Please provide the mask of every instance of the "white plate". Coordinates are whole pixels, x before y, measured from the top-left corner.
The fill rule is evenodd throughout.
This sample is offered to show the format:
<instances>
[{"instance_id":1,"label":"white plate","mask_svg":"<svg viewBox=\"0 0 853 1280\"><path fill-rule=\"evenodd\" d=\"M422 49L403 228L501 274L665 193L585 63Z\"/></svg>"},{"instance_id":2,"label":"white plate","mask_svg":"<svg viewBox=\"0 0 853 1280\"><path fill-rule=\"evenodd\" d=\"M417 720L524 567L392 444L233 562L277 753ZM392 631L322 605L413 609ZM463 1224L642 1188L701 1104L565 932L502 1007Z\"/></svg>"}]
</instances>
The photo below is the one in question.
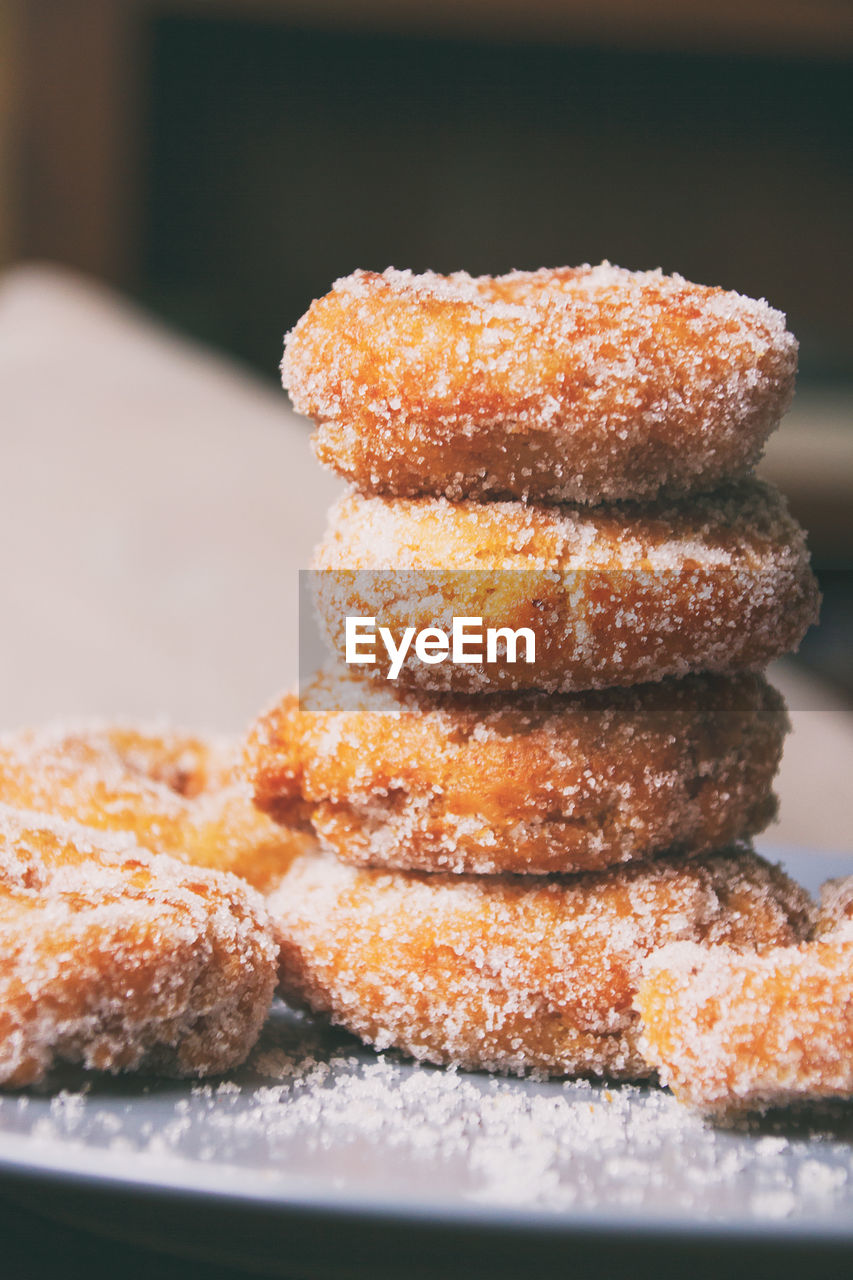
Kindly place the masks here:
<instances>
[{"instance_id":1,"label":"white plate","mask_svg":"<svg viewBox=\"0 0 853 1280\"><path fill-rule=\"evenodd\" d=\"M658 1088L508 1079L443 1071L368 1051L348 1036L277 1006L248 1065L224 1080L203 1085L92 1076L69 1070L55 1076L48 1091L0 1096L0 1171L36 1192L40 1185L90 1196L105 1192L212 1209L230 1216L254 1210L268 1216L320 1215L320 1221L398 1224L505 1234L514 1230L553 1242L597 1234L609 1238L726 1238L853 1243L853 1111L846 1107L771 1116L746 1133L712 1129ZM853 873L853 857L800 854L785 857L789 871L813 890L827 876Z\"/></svg>"}]
</instances>

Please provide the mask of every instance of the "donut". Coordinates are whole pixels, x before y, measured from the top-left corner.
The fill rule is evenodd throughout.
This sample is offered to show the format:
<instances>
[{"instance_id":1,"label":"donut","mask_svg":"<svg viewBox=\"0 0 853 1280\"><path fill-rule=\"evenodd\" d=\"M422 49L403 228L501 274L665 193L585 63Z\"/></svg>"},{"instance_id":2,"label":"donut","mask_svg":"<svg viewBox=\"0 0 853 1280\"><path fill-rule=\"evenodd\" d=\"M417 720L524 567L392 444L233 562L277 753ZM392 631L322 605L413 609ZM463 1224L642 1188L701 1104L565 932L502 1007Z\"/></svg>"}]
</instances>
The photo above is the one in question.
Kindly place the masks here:
<instances>
[{"instance_id":1,"label":"donut","mask_svg":"<svg viewBox=\"0 0 853 1280\"><path fill-rule=\"evenodd\" d=\"M245 768L259 808L292 827L310 821L320 839L344 861L359 865L475 874L567 872L596 869L669 851L704 852L759 832L776 814L772 785L788 724L783 698L760 676L694 677L625 689L569 695L415 695L394 686L325 674L279 701L252 729L245 753Z\"/></svg>"},{"instance_id":2,"label":"donut","mask_svg":"<svg viewBox=\"0 0 853 1280\"><path fill-rule=\"evenodd\" d=\"M564 692L629 685L700 671L727 673L758 669L795 647L816 617L819 597L803 533L777 489L752 478L715 493L675 503L569 508L506 503L451 503L442 498L388 499L346 493L331 510L327 531L315 555L311 589L324 636L339 663L346 659L346 618L373 620L357 652L364 659L358 673L415 687L471 693L530 688ZM447 643L442 661L416 660L418 636L442 634L448 639L458 618L481 620L464 652L481 661L455 662ZM385 626L398 647L407 627L415 638L396 669L378 629ZM520 634L513 656L498 634L502 627ZM496 637L492 661L487 661L489 631Z\"/></svg>"},{"instance_id":3,"label":"donut","mask_svg":"<svg viewBox=\"0 0 853 1280\"><path fill-rule=\"evenodd\" d=\"M185 1077L219 1073L241 1062L254 1044L270 1003L275 985L277 953L260 896L234 876L184 864L142 849L130 838L0 805L0 1086L16 1088L40 1082L55 1063L68 1062L103 1071L148 1070Z\"/></svg>"},{"instance_id":4,"label":"donut","mask_svg":"<svg viewBox=\"0 0 853 1280\"><path fill-rule=\"evenodd\" d=\"M679 1099L709 1115L723 1118L798 1102L853 1098L853 877L826 887L815 938L798 946L775 946L760 955L740 953L727 946L701 948L686 940L670 944L648 958L635 1003L644 1022L640 1049Z\"/></svg>"},{"instance_id":5,"label":"donut","mask_svg":"<svg viewBox=\"0 0 853 1280\"><path fill-rule=\"evenodd\" d=\"M190 863L233 872L265 890L281 872L289 857L305 844L305 838L279 824L274 824L253 807L247 785L236 769L236 753L231 744L210 741L186 733L111 725L91 725L72 727L57 726L0 735L0 802L76 822L101 830L127 832L143 847Z\"/></svg>"},{"instance_id":6,"label":"donut","mask_svg":"<svg viewBox=\"0 0 853 1280\"><path fill-rule=\"evenodd\" d=\"M633 1080L652 1072L638 1048L639 1017L631 1008L644 956L667 941L688 938L754 949L797 941L809 926L810 906L805 893L778 870L744 850L691 860L664 859L570 877L479 877L354 868L327 854L299 854L267 902L281 946L280 983L285 998L324 1014L379 1049L396 1048L419 1060L511 1073L588 1074Z\"/></svg>"},{"instance_id":7,"label":"donut","mask_svg":"<svg viewBox=\"0 0 853 1280\"><path fill-rule=\"evenodd\" d=\"M631 272L605 263L496 277L356 271L315 302L286 338L281 377L296 409L317 423L314 447L319 460L369 493L585 503L677 495L712 489L751 470L792 398L798 349L782 314L763 302L654 271Z\"/></svg>"}]
</instances>

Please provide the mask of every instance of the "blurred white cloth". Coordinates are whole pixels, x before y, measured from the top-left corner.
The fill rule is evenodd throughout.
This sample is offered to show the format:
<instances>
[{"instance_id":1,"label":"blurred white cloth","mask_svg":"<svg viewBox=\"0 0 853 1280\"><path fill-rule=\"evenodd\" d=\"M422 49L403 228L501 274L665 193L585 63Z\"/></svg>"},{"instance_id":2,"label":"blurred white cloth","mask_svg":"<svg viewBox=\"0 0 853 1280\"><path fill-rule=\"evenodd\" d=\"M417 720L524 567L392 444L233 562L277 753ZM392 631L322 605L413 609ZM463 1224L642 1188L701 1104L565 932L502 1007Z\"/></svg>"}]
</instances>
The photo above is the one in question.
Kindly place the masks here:
<instances>
[{"instance_id":1,"label":"blurred white cloth","mask_svg":"<svg viewBox=\"0 0 853 1280\"><path fill-rule=\"evenodd\" d=\"M51 268L17 268L0 281L0 566L3 676L0 688L0 725L85 714L168 719L194 727L239 728L297 673L296 582L323 528L325 510L340 486L312 460L306 423L291 413L286 395L150 322L102 290Z\"/></svg>"},{"instance_id":2,"label":"blurred white cloth","mask_svg":"<svg viewBox=\"0 0 853 1280\"><path fill-rule=\"evenodd\" d=\"M78 716L162 718L191 727L239 730L295 676L297 659L297 577L322 531L326 508L341 486L316 464L308 446L308 426L291 413L285 395L147 320L101 289L52 268L23 267L0 280L0 658L0 727ZM787 690L796 725L779 778L783 819L765 837L774 843L853 851L853 719L817 684L781 665L777 680Z\"/></svg>"}]
</instances>

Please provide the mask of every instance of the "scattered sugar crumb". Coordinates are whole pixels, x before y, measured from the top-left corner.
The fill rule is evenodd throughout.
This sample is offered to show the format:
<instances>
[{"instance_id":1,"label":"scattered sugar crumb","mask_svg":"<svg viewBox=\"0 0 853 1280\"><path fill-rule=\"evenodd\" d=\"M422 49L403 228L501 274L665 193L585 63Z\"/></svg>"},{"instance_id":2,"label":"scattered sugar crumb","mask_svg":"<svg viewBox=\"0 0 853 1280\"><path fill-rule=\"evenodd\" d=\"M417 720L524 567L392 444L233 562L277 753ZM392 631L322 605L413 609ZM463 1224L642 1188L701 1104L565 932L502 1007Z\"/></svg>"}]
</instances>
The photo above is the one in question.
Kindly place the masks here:
<instances>
[{"instance_id":1,"label":"scattered sugar crumb","mask_svg":"<svg viewBox=\"0 0 853 1280\"><path fill-rule=\"evenodd\" d=\"M75 1150L87 1168L98 1169L98 1151L159 1177L219 1175L226 1186L254 1187L260 1178L266 1194L292 1195L295 1189L384 1202L416 1201L437 1210L458 1204L546 1214L600 1214L615 1220L629 1213L660 1221L850 1221L853 1202L851 1116L842 1106L802 1120L765 1118L758 1130L714 1130L661 1089L633 1085L603 1086L584 1081L530 1082L423 1066L357 1048L352 1040L278 1007L248 1066L225 1081L186 1088L151 1083L150 1105L127 1095L127 1082L82 1080L50 1096L0 1097L0 1134L25 1134L67 1161Z\"/></svg>"}]
</instances>

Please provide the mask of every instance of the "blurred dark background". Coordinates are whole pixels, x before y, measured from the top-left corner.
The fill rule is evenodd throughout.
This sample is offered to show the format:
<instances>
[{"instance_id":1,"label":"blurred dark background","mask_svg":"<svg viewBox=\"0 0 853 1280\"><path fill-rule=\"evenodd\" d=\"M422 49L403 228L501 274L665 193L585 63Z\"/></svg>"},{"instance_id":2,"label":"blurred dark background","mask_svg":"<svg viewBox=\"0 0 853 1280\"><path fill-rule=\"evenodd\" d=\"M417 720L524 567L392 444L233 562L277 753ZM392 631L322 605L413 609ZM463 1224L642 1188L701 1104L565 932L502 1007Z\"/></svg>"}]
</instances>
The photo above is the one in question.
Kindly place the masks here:
<instances>
[{"instance_id":1,"label":"blurred dark background","mask_svg":"<svg viewBox=\"0 0 853 1280\"><path fill-rule=\"evenodd\" d=\"M804 376L853 377L853 257L848 248L853 195L848 149L849 67L844 63L776 57L486 42L335 32L182 19L156 22L150 34L149 146L144 180L149 203L137 267L140 285L158 307L268 370L275 368L279 331L353 265L486 272L607 258L635 267L656 266L774 299L802 339Z\"/></svg>"},{"instance_id":2,"label":"blurred dark background","mask_svg":"<svg viewBox=\"0 0 853 1280\"><path fill-rule=\"evenodd\" d=\"M564 0L221 0L7 0L0 23L0 261L37 257L66 263L120 286L170 322L275 378L283 333L334 278L357 267L489 271L609 259L631 268L656 267L766 298L785 311L801 343L801 398L813 414L814 463L806 446L782 468L799 516L810 525L828 593L824 647L836 636L835 648L815 658L850 688L853 542L853 307L851 116L853 8L846 0L602 1L596 5Z\"/></svg>"},{"instance_id":3,"label":"blurred dark background","mask_svg":"<svg viewBox=\"0 0 853 1280\"><path fill-rule=\"evenodd\" d=\"M335 277L363 265L484 271L609 259L634 268L655 266L766 297L785 311L801 340L803 378L853 380L853 262L849 242L853 188L849 132L853 12L847 3L780 4L628 3L617 0L587 6L550 0L366 3L156 3L145 0L30 0L20 8L17 61L21 106L13 162L18 189L10 253L64 260L124 285L166 317L274 376L282 333Z\"/></svg>"}]
</instances>

